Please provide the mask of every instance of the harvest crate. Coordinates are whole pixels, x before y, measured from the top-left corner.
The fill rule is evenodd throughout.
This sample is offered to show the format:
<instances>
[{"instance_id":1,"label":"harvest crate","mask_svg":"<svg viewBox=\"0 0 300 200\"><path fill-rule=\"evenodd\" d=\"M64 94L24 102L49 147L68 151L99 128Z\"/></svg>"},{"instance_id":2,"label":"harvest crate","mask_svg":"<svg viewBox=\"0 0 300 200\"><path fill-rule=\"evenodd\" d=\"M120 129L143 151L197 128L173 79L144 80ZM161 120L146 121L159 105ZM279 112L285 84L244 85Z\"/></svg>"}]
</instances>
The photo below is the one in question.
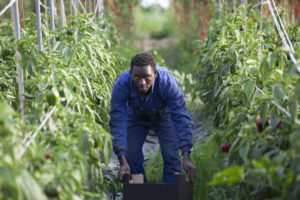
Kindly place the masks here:
<instances>
[{"instance_id":1,"label":"harvest crate","mask_svg":"<svg viewBox=\"0 0 300 200\"><path fill-rule=\"evenodd\" d=\"M125 179L127 183L123 183L123 200L193 200L193 188L191 183L186 181L184 175L178 174L179 175L174 175L174 183L166 184L153 184L133 183L129 183L129 177L128 175Z\"/></svg>"}]
</instances>

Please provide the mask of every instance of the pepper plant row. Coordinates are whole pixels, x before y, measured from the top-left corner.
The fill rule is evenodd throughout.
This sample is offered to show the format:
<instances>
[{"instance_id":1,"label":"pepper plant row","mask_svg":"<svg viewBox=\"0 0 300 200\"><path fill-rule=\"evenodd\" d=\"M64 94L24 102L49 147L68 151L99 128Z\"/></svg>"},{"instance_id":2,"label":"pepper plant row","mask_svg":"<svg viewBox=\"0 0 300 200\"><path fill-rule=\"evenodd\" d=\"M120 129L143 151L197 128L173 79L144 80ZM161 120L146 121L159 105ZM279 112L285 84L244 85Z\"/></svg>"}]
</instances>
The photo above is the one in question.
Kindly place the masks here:
<instances>
[{"instance_id":1,"label":"pepper plant row","mask_svg":"<svg viewBox=\"0 0 300 200\"><path fill-rule=\"evenodd\" d=\"M261 19L259 11L242 5L234 14L230 12L222 18L212 20L209 28L207 40L200 43L200 64L197 75L199 91L198 95L207 106L204 106L207 113L213 113L214 119L214 127L211 137L220 147L218 154L222 154L222 159L226 159L224 171L215 173L210 185L222 187L228 185L225 196L237 199L265 199L269 198L294 199L299 198L300 176L300 139L300 127L295 121L299 117L300 83L296 68L288 55L288 50L283 48L282 42L272 20L267 18ZM296 50L300 48L299 26L289 25L287 31ZM290 115L285 115L272 101L288 111ZM257 88L262 89L265 94L260 93ZM299 51L295 55L299 57Z\"/></svg>"},{"instance_id":2,"label":"pepper plant row","mask_svg":"<svg viewBox=\"0 0 300 200\"><path fill-rule=\"evenodd\" d=\"M25 26L22 30L22 39L14 42L12 26L8 21L1 21L0 30L0 120L0 199L106 199L105 187L111 182L103 176L104 164L108 164L111 153L111 137L107 131L110 95L112 87L123 61L121 57L117 55L115 50L118 44L114 26L104 19L98 24L87 24L93 14L78 14L77 18L71 19L66 28L49 32L47 28L47 17L43 17L43 51L39 51L36 44L35 24L36 20L34 15L24 20ZM22 122L19 117L19 107L16 77L16 63L24 69L25 103L25 118ZM45 116L55 105L57 108L30 146L24 156L18 159L21 149L24 145L21 140L31 132L35 131ZM48 42L52 39L56 39L54 47Z\"/></svg>"}]
</instances>

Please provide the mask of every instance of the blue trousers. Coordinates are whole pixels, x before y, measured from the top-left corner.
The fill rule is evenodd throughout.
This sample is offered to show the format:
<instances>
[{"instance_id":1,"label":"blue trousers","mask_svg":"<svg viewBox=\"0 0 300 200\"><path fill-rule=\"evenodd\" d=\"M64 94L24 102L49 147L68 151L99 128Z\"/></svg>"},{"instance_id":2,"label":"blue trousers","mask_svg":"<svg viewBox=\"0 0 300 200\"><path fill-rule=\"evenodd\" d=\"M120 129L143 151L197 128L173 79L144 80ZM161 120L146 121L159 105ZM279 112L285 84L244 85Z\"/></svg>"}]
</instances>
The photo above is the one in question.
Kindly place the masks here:
<instances>
[{"instance_id":1,"label":"blue trousers","mask_svg":"<svg viewBox=\"0 0 300 200\"><path fill-rule=\"evenodd\" d=\"M163 183L171 183L174 181L172 176L176 173L182 173L182 169L178 151L178 140L170 115L170 113L166 111L161 117L155 120L151 121L145 121L139 120L135 114L131 112L128 114L127 127L127 152L126 157L131 169L131 174L137 174L141 173L144 174L145 182L147 182L146 176L143 165L144 159L142 148L146 137L149 131L150 126L153 126L157 136L158 136L164 165L163 168Z\"/></svg>"}]
</instances>

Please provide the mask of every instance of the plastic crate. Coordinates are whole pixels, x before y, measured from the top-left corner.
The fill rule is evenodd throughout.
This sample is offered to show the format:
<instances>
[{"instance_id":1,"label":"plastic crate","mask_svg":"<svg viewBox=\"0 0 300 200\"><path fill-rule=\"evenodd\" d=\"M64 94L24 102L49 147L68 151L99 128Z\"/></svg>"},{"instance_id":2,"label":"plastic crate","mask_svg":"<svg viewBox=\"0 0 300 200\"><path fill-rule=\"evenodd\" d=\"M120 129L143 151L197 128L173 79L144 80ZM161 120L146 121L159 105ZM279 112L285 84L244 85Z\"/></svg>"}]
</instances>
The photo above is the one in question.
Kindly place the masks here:
<instances>
[{"instance_id":1,"label":"plastic crate","mask_svg":"<svg viewBox=\"0 0 300 200\"><path fill-rule=\"evenodd\" d=\"M178 174L179 175L174 175L174 183L166 184L149 184L133 183L129 183L129 177L125 178L125 182L127 182L123 184L123 200L193 200L193 187L191 183L185 180L185 179L184 175Z\"/></svg>"}]
</instances>

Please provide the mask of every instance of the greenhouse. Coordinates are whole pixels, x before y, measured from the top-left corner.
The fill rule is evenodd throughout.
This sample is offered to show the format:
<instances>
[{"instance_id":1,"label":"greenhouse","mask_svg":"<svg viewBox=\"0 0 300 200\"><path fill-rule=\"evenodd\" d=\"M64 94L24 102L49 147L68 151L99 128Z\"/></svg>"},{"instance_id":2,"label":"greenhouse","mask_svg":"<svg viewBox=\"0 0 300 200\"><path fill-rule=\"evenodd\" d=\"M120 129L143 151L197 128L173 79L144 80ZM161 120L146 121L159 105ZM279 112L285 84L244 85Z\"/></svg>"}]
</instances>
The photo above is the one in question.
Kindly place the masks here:
<instances>
[{"instance_id":1,"label":"greenhouse","mask_svg":"<svg viewBox=\"0 0 300 200\"><path fill-rule=\"evenodd\" d=\"M299 200L300 193L300 0L33 0L0 0L0 199L27 200L59 199L64 200L90 199L113 200L184 200L225 200L262 199Z\"/></svg>"}]
</instances>

